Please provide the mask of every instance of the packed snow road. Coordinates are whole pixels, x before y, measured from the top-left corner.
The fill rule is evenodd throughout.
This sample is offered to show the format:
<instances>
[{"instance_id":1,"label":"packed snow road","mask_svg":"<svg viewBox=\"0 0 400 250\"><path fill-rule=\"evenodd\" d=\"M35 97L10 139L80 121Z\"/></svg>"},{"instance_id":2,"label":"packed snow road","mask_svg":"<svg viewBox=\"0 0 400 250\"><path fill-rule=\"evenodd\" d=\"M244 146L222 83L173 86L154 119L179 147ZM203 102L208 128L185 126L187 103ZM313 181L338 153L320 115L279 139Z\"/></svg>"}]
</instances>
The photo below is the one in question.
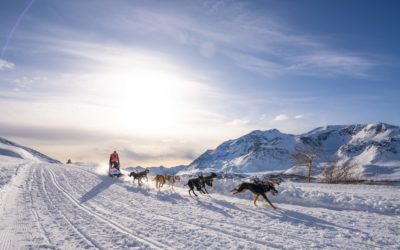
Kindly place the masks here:
<instances>
[{"instance_id":1,"label":"packed snow road","mask_svg":"<svg viewBox=\"0 0 400 250\"><path fill-rule=\"evenodd\" d=\"M213 193L209 196L202 195L197 199L193 199L188 196L186 188L176 186L175 191L165 188L159 192L154 187L152 180L140 187L130 182L110 178L99 173L94 166L55 165L14 159L9 161L5 158L0 164L0 249L177 249L307 249L311 248L372 249L400 249L400 220L396 208L399 196L399 187L391 187L379 189L382 196L387 192L388 198L392 203L390 210L376 210L339 209L322 205L314 206L305 202L299 205L285 203L271 197L271 201L280 208L275 211L260 199L258 208L254 207L249 199L235 198L222 193ZM346 191L351 194L354 186L349 186ZM307 192L307 185L303 184L302 191ZM216 186L211 192L224 188ZM369 197L370 193L365 191L365 197ZM223 181L216 184L223 185Z\"/></svg>"}]
</instances>

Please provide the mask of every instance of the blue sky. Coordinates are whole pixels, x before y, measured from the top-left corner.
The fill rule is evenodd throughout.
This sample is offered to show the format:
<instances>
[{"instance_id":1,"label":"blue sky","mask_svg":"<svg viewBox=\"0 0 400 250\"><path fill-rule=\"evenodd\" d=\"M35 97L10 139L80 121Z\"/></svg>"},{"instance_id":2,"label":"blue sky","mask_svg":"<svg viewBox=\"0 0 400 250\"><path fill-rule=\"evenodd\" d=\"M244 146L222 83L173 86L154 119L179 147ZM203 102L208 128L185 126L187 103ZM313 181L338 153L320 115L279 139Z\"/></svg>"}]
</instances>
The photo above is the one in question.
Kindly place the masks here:
<instances>
[{"instance_id":1,"label":"blue sky","mask_svg":"<svg viewBox=\"0 0 400 250\"><path fill-rule=\"evenodd\" d=\"M82 161L105 161L112 150L117 149L127 165L166 165L187 164L206 149L215 147L224 140L235 138L255 129L265 130L275 128L288 133L303 133L316 127L332 124L370 123L379 121L400 125L399 70L400 18L396 10L400 8L398 1L124 1L52 1L48 0L18 1L5 0L0 3L0 114L3 118L0 123L1 136L29 145L61 160L69 158Z\"/></svg>"}]
</instances>

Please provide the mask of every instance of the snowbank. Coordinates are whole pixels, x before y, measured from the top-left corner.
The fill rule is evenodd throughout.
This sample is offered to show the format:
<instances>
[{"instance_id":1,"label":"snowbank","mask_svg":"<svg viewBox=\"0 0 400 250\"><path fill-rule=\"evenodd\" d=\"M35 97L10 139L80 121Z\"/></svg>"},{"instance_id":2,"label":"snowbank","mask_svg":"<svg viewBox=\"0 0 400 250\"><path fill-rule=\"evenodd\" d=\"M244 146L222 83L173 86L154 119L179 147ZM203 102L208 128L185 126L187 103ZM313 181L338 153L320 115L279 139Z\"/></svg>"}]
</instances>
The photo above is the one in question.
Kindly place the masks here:
<instances>
[{"instance_id":1,"label":"snowbank","mask_svg":"<svg viewBox=\"0 0 400 250\"><path fill-rule=\"evenodd\" d=\"M275 188L280 192L275 196L269 194L268 197L273 202L304 206L309 207L319 207L338 210L351 210L371 212L387 214L400 214L400 208L398 199L393 191L394 188L400 191L400 188L383 186L371 185L347 185L325 184L313 184L288 182L284 182ZM219 193L225 195L231 195L230 191L239 185L243 181L249 180L229 179L219 179L215 181L213 189L209 188L213 192ZM252 199L253 195L249 192L234 195L243 199ZM379 195L383 192L389 192L394 193L391 195ZM352 192L347 191L351 188ZM364 193L368 193L367 197Z\"/></svg>"}]
</instances>

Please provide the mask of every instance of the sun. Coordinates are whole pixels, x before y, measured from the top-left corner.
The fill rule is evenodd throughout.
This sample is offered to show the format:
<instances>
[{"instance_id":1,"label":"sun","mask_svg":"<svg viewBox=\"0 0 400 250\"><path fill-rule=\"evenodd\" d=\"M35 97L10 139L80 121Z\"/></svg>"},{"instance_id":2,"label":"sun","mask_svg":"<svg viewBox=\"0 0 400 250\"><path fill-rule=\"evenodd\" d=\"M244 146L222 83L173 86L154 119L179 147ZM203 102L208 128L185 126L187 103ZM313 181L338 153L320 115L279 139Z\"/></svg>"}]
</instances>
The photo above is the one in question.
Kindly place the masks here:
<instances>
[{"instance_id":1,"label":"sun","mask_svg":"<svg viewBox=\"0 0 400 250\"><path fill-rule=\"evenodd\" d=\"M142 131L155 132L163 130L173 129L179 127L179 121L182 114L184 105L183 102L183 87L184 81L175 74L170 72L166 72L159 69L137 67L126 71L119 71L114 73L113 78L112 90L110 91L111 105L114 110L115 121L119 122L128 129L137 129Z\"/></svg>"}]
</instances>

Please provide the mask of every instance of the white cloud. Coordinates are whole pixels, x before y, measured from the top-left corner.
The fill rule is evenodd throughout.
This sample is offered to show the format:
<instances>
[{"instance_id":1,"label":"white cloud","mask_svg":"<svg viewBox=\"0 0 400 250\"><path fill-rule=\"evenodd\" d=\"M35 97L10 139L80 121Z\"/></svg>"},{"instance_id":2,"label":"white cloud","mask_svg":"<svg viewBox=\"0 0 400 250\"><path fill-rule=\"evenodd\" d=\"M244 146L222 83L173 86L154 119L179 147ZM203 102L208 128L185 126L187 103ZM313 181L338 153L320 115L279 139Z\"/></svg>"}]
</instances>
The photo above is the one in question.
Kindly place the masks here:
<instances>
[{"instance_id":1,"label":"white cloud","mask_svg":"<svg viewBox=\"0 0 400 250\"><path fill-rule=\"evenodd\" d=\"M299 114L300 115L296 115L295 118L296 119L302 119L303 117L303 115Z\"/></svg>"},{"instance_id":2,"label":"white cloud","mask_svg":"<svg viewBox=\"0 0 400 250\"><path fill-rule=\"evenodd\" d=\"M18 91L23 89L27 89L33 87L33 85L36 85L44 82L48 80L49 79L45 76L35 76L31 77L23 76L23 77L13 80L13 82L15 85L14 91Z\"/></svg>"},{"instance_id":3,"label":"white cloud","mask_svg":"<svg viewBox=\"0 0 400 250\"><path fill-rule=\"evenodd\" d=\"M13 69L15 66L16 65L12 63L2 59L0 59L0 70L2 70Z\"/></svg>"},{"instance_id":4,"label":"white cloud","mask_svg":"<svg viewBox=\"0 0 400 250\"><path fill-rule=\"evenodd\" d=\"M267 76L271 76L276 75L282 72L283 66L277 63L271 62L255 56L246 53L230 51L224 51L224 55L226 56L235 63L238 67L251 71L255 72L261 75Z\"/></svg>"},{"instance_id":5,"label":"white cloud","mask_svg":"<svg viewBox=\"0 0 400 250\"><path fill-rule=\"evenodd\" d=\"M233 120L229 122L228 121L228 125L235 126L241 126L249 124L251 122L248 120L240 119L236 119L234 120Z\"/></svg>"},{"instance_id":6,"label":"white cloud","mask_svg":"<svg viewBox=\"0 0 400 250\"><path fill-rule=\"evenodd\" d=\"M341 76L354 77L367 77L370 70L380 64L370 56L352 51L339 51L329 42L311 34L300 35L281 20L277 20L266 14L261 15L249 8L249 4L237 2L210 1L199 5L195 3L182 4L177 11L154 8L139 7L131 4L122 6L123 12L129 13L132 18L122 18L121 13L110 12L113 17L113 21L104 24L107 28L118 29L124 34L127 27L131 27L134 32L132 36L151 37L155 34L164 38L169 38L194 49L206 58L214 57L218 47L218 54L226 57L234 66L269 77L284 74L307 75L323 77ZM200 16L192 10L199 8L207 15ZM81 8L82 12L86 14L86 8ZM57 33L60 27L53 27ZM62 27L63 32L67 31L66 27ZM91 5L90 8L97 8ZM93 11L100 11L98 8Z\"/></svg>"},{"instance_id":7,"label":"white cloud","mask_svg":"<svg viewBox=\"0 0 400 250\"><path fill-rule=\"evenodd\" d=\"M274 121L284 121L289 119L289 117L285 114L280 114L276 116L273 120Z\"/></svg>"},{"instance_id":8,"label":"white cloud","mask_svg":"<svg viewBox=\"0 0 400 250\"><path fill-rule=\"evenodd\" d=\"M301 74L310 75L323 75L328 76L343 75L357 77L366 77L368 76L367 72L372 68L378 66L378 63L368 58L360 56L331 51L319 51L311 53L297 56L298 57L293 57L292 65L290 65L286 70Z\"/></svg>"}]
</instances>

